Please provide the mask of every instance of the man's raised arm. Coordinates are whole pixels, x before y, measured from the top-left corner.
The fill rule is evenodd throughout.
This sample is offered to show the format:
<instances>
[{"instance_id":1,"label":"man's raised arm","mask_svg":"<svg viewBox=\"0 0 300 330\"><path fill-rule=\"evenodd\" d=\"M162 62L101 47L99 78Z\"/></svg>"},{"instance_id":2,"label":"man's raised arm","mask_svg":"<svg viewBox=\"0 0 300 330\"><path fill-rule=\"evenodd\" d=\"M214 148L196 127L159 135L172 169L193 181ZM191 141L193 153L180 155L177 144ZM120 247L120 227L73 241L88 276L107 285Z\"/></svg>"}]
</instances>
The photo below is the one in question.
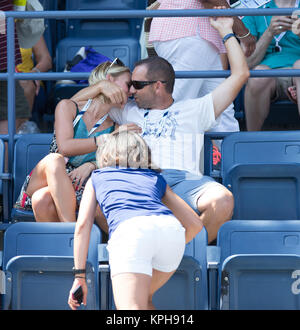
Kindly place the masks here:
<instances>
[{"instance_id":1,"label":"man's raised arm","mask_svg":"<svg viewBox=\"0 0 300 330\"><path fill-rule=\"evenodd\" d=\"M240 41L246 57L250 56L254 51L256 46L256 39L245 26L243 22L236 16L232 19L234 19L233 30L237 37ZM231 8L226 0L197 0L205 7L203 8L212 9L216 6L221 6L225 8Z\"/></svg>"},{"instance_id":2,"label":"man's raised arm","mask_svg":"<svg viewBox=\"0 0 300 330\"><path fill-rule=\"evenodd\" d=\"M230 17L218 17L216 18L211 18L211 24L219 33L225 45L227 52L228 59L230 64L231 71L231 75L220 84L212 93L215 115L217 117L232 103L247 80L249 76L249 71L247 63L245 57L241 48L238 42L233 33L232 27L233 23L233 19Z\"/></svg>"}]
</instances>

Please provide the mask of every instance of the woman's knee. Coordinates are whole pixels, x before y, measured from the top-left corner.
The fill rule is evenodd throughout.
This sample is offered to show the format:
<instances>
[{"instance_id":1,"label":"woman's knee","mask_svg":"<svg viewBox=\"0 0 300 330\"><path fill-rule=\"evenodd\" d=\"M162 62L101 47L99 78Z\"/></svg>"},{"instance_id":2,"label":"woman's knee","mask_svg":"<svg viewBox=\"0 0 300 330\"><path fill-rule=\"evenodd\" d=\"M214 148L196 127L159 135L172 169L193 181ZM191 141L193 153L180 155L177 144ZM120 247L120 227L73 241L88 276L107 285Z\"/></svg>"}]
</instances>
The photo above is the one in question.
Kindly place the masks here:
<instances>
[{"instance_id":1,"label":"woman's knee","mask_svg":"<svg viewBox=\"0 0 300 330\"><path fill-rule=\"evenodd\" d=\"M59 171L64 170L65 172L65 165L66 163L64 158L61 154L57 153L49 153L44 159L44 165L47 173L51 173L54 174L58 172Z\"/></svg>"},{"instance_id":2,"label":"woman's knee","mask_svg":"<svg viewBox=\"0 0 300 330\"><path fill-rule=\"evenodd\" d=\"M46 214L51 215L56 214L56 210L55 205L50 192L48 190L44 189L39 189L41 190L38 190L33 194L31 198L33 211L37 214Z\"/></svg>"}]
</instances>

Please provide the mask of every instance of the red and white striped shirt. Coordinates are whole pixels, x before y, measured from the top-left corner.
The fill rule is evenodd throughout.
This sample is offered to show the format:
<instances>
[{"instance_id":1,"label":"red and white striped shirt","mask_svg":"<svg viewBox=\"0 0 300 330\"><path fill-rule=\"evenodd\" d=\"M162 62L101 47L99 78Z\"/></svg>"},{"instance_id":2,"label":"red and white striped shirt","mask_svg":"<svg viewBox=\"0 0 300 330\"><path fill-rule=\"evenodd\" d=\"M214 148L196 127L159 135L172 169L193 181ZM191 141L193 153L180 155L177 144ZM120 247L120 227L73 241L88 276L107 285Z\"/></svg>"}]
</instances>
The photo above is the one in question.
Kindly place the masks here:
<instances>
[{"instance_id":1,"label":"red and white striped shirt","mask_svg":"<svg viewBox=\"0 0 300 330\"><path fill-rule=\"evenodd\" d=\"M158 41L166 41L195 35L199 34L202 38L212 43L216 46L220 53L225 53L226 51L218 32L210 25L209 17L156 17L152 19L149 42ZM203 9L203 7L199 0L159 0L160 4L159 10L188 9Z\"/></svg>"},{"instance_id":2,"label":"red and white striped shirt","mask_svg":"<svg viewBox=\"0 0 300 330\"><path fill-rule=\"evenodd\" d=\"M4 20L4 16L2 14L0 17L0 71L6 71L7 69L7 49L6 20ZM16 28L15 31L15 65L19 64L22 62L20 50L16 32ZM13 9L13 5L12 0L1 0L0 3L0 11L12 11Z\"/></svg>"}]
</instances>

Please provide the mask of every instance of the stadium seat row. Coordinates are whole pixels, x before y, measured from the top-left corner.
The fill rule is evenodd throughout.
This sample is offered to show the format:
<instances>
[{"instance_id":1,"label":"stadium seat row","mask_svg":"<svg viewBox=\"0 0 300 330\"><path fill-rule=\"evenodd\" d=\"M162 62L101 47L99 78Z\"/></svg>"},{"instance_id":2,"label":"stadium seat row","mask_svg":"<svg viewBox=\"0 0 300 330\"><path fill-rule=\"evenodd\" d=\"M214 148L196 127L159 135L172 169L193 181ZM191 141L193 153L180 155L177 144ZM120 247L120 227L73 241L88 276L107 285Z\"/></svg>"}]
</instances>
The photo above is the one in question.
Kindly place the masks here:
<instances>
[{"instance_id":1,"label":"stadium seat row","mask_svg":"<svg viewBox=\"0 0 300 330\"><path fill-rule=\"evenodd\" d=\"M300 309L300 295L300 225L299 221L247 221L237 220L228 222L222 226L219 232L217 246L208 246L205 228L187 245L182 262L173 277L154 295L153 302L157 309L179 310L230 309ZM74 224L58 223L24 223L11 224L5 232L3 253L1 262L2 268L0 272L0 289L3 309L68 309L67 301L69 292L72 285L73 247ZM115 309L113 300L105 245L101 243L101 233L94 224L92 231L87 264L87 281L89 292L86 309Z\"/></svg>"}]
</instances>

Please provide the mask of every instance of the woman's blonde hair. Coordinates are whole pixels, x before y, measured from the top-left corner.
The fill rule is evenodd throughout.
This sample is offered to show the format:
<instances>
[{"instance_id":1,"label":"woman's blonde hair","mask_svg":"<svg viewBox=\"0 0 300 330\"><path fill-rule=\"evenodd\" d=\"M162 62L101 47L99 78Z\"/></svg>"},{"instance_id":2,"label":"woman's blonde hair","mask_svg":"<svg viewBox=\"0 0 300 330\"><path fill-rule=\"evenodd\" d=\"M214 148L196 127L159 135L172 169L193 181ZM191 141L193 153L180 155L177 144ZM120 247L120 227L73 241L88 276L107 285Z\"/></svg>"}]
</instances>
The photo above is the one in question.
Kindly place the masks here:
<instances>
[{"instance_id":1,"label":"woman's blonde hair","mask_svg":"<svg viewBox=\"0 0 300 330\"><path fill-rule=\"evenodd\" d=\"M130 73L130 69L128 67L115 63L111 66L112 62L108 61L107 61L100 64L95 68L92 71L88 79L89 85L93 85L97 83L102 80L105 80L107 75L108 74L113 75L111 76L116 77L126 72Z\"/></svg>"},{"instance_id":2,"label":"woman's blonde hair","mask_svg":"<svg viewBox=\"0 0 300 330\"><path fill-rule=\"evenodd\" d=\"M124 130L114 132L108 135L102 135L97 139L98 147L96 155L97 164L99 168L108 167L114 167L118 166L122 167L150 169L160 171L158 167L153 164L151 160L151 151L144 139L138 134L132 131Z\"/></svg>"},{"instance_id":3,"label":"woman's blonde hair","mask_svg":"<svg viewBox=\"0 0 300 330\"><path fill-rule=\"evenodd\" d=\"M105 80L107 75L107 74L111 74L114 78L126 72L130 73L130 69L128 67L114 63L112 66L112 62L108 61L107 61L100 64L92 70L88 80L90 86L94 85L100 81ZM101 103L106 104L110 104L111 102L109 98L102 94L100 94L96 97Z\"/></svg>"}]
</instances>

